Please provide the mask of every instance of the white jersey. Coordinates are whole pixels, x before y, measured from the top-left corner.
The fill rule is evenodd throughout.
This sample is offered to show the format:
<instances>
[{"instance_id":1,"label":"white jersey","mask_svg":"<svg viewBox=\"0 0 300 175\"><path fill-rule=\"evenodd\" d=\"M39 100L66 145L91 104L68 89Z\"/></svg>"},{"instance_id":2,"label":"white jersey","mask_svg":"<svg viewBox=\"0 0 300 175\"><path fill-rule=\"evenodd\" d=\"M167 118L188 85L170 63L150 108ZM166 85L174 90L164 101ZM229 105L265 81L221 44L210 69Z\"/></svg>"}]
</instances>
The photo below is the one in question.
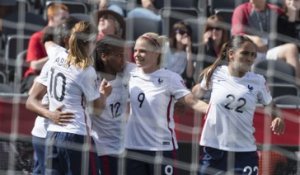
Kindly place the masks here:
<instances>
[{"instance_id":1,"label":"white jersey","mask_svg":"<svg viewBox=\"0 0 300 175\"><path fill-rule=\"evenodd\" d=\"M82 135L87 135L90 130L91 124L90 118L86 111L87 102L89 102L99 98L100 94L98 90L98 82L96 73L94 68L90 66L84 69L78 68L72 65L66 65L66 59L68 54L66 49L57 45L55 45L48 49L47 48L48 57L55 60L51 67L49 74L48 72L47 87L47 91L49 98L49 110L53 111L62 106L63 106L62 112L63 111L71 112L75 115L73 121L65 126L61 126L51 122L49 124L48 131L61 132L65 132Z\"/></svg>"},{"instance_id":2,"label":"white jersey","mask_svg":"<svg viewBox=\"0 0 300 175\"><path fill-rule=\"evenodd\" d=\"M124 135L126 115L127 110L128 92L128 88L129 72L134 69L135 65L131 63L127 63L122 73L118 73L115 79L108 82L112 85L112 90L111 95L107 97L106 101L106 105L100 116L92 116L92 135L94 139L98 156L108 155L115 154L121 154L124 149Z\"/></svg>"},{"instance_id":3,"label":"white jersey","mask_svg":"<svg viewBox=\"0 0 300 175\"><path fill-rule=\"evenodd\" d=\"M45 117L39 116L37 116L35 120L34 126L31 132L32 135L38 137L42 138L46 138L47 133L47 129L49 121ZM48 74L50 71L51 66L55 60L55 59L52 58L51 60L50 57L43 67L39 75L35 80L35 81L44 85L47 86L47 80ZM47 94L43 97L42 102L42 104L45 105L49 105L49 100Z\"/></svg>"},{"instance_id":4,"label":"white jersey","mask_svg":"<svg viewBox=\"0 0 300 175\"><path fill-rule=\"evenodd\" d=\"M131 74L129 84L130 103L131 107L130 114L126 128L125 137L125 148L129 149L133 149L153 151L160 151L173 150L178 148L178 146L174 129L175 125L173 115L175 101L183 97L191 92L186 88L182 79L179 75L171 71L164 69L160 69L152 73L148 74L143 73L140 69L135 69Z\"/></svg>"},{"instance_id":5,"label":"white jersey","mask_svg":"<svg viewBox=\"0 0 300 175\"><path fill-rule=\"evenodd\" d=\"M34 126L31 132L32 135L36 137L42 138L46 138L47 132L48 123L49 123L48 119L45 118L40 116L37 116L35 120ZM48 99L47 94L43 97L42 102L43 105L48 105L49 103L48 104Z\"/></svg>"},{"instance_id":6,"label":"white jersey","mask_svg":"<svg viewBox=\"0 0 300 175\"><path fill-rule=\"evenodd\" d=\"M211 97L208 111L206 115L206 119L203 130L200 142L200 145L216 148L221 150L238 152L251 151L256 151L256 145L254 135L253 118L257 103L261 103L265 105L269 104L271 102L272 98L263 76L250 72L248 72L241 78L230 76L227 66L221 66L216 68L211 78L209 89L212 89ZM206 81L204 78L200 86L205 89L206 87Z\"/></svg>"}]
</instances>

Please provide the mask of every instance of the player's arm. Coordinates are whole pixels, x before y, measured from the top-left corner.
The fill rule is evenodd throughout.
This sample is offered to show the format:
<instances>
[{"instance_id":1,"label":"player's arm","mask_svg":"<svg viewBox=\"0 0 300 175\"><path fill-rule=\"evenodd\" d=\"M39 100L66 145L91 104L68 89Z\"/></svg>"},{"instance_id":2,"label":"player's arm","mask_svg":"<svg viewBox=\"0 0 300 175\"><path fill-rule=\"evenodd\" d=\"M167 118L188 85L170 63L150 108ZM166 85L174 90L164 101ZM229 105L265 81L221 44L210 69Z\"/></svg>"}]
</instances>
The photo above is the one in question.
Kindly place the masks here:
<instances>
[{"instance_id":1,"label":"player's arm","mask_svg":"<svg viewBox=\"0 0 300 175\"><path fill-rule=\"evenodd\" d=\"M205 91L202 87L201 89L201 85L199 84L195 85L192 89L192 91L193 95L200 99L204 96L205 92Z\"/></svg>"},{"instance_id":2,"label":"player's arm","mask_svg":"<svg viewBox=\"0 0 300 175\"><path fill-rule=\"evenodd\" d=\"M284 133L285 127L285 123L283 117L282 119L282 114L280 109L276 107L276 106L272 101L270 105L265 106L265 110L268 115L272 117L272 122L270 127L274 133L275 134L280 135Z\"/></svg>"},{"instance_id":3,"label":"player's arm","mask_svg":"<svg viewBox=\"0 0 300 175\"><path fill-rule=\"evenodd\" d=\"M106 105L106 101L107 97L111 94L112 88L111 84L109 83L108 83L104 78L101 82L99 89L100 97L98 99L94 100L93 105L92 114L96 114L97 115L101 114L103 110L104 110Z\"/></svg>"},{"instance_id":4,"label":"player's arm","mask_svg":"<svg viewBox=\"0 0 300 175\"><path fill-rule=\"evenodd\" d=\"M202 113L206 113L206 112L208 108L208 104L205 102L201 100L200 100L195 96L191 93L188 94L183 97L182 97L178 100L179 102L184 104L190 107L196 111Z\"/></svg>"},{"instance_id":5,"label":"player's arm","mask_svg":"<svg viewBox=\"0 0 300 175\"><path fill-rule=\"evenodd\" d=\"M67 112L63 112L61 111L63 107L64 106L62 106L55 110L57 111L49 111L48 106L42 105L42 99L46 93L47 91L47 87L40 83L36 82L35 81L29 93L28 100L27 98L26 104L26 108L38 114L39 115L49 119L53 121L55 124L64 125L67 123L71 122L71 121L74 117L73 118L73 113Z\"/></svg>"}]
</instances>

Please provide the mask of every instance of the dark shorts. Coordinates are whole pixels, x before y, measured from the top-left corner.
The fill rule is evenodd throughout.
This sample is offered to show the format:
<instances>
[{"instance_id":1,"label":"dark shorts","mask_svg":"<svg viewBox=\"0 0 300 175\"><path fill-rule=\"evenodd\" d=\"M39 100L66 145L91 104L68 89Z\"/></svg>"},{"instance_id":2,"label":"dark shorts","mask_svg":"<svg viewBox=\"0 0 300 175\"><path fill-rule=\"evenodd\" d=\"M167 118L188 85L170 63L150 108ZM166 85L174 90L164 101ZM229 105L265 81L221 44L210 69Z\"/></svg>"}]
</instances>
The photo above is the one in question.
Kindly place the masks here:
<instances>
[{"instance_id":1,"label":"dark shorts","mask_svg":"<svg viewBox=\"0 0 300 175\"><path fill-rule=\"evenodd\" d=\"M176 164L176 150L170 151L149 151L133 150L127 149L126 160L126 175L139 175L137 174L146 175L160 174L163 175L176 175L177 173L176 168L175 170Z\"/></svg>"},{"instance_id":2,"label":"dark shorts","mask_svg":"<svg viewBox=\"0 0 300 175\"><path fill-rule=\"evenodd\" d=\"M62 174L75 175L80 175L84 174L95 175L99 174L99 169L97 163L97 156L95 152L91 151L91 147L87 147L88 144L83 144L90 142L91 146L94 142L85 136L76 134L60 132L48 132L46 142L47 146L46 147L46 170L45 175L58 175Z\"/></svg>"},{"instance_id":3,"label":"dark shorts","mask_svg":"<svg viewBox=\"0 0 300 175\"><path fill-rule=\"evenodd\" d=\"M120 157L117 155L105 155L103 156L99 156L99 163L101 174L102 175L119 175L118 171L123 172L120 174L123 174L124 170L121 170L123 169L118 167L122 167L124 160Z\"/></svg>"},{"instance_id":4,"label":"dark shorts","mask_svg":"<svg viewBox=\"0 0 300 175\"><path fill-rule=\"evenodd\" d=\"M226 173L227 172L231 172L231 174L240 175L257 175L258 173L258 155L256 151L250 152L232 152L224 151L209 147L203 147L202 153L200 157L199 175L205 175L216 174L221 175Z\"/></svg>"}]
</instances>

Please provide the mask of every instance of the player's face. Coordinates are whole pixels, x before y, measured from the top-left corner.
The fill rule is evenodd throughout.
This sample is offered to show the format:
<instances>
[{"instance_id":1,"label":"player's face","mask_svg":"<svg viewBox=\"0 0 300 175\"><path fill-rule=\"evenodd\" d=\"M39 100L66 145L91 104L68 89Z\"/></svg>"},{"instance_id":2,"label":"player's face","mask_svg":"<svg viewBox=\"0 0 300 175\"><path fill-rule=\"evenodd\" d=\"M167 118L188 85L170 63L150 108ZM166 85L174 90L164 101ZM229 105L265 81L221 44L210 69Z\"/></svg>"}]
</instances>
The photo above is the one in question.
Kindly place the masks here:
<instances>
[{"instance_id":1,"label":"player's face","mask_svg":"<svg viewBox=\"0 0 300 175\"><path fill-rule=\"evenodd\" d=\"M159 57L160 54L157 52L157 48L149 43L147 40L141 38L137 40L134 49L134 58L137 66L143 69L144 72L149 73L153 72L158 69L159 69L158 61Z\"/></svg>"},{"instance_id":2,"label":"player's face","mask_svg":"<svg viewBox=\"0 0 300 175\"><path fill-rule=\"evenodd\" d=\"M109 66L108 67L111 71L111 72L115 74L115 73L122 72L123 70L125 61L124 60L124 49L118 49L113 52L115 53L108 54L106 60L107 65L105 66Z\"/></svg>"},{"instance_id":3,"label":"player's face","mask_svg":"<svg viewBox=\"0 0 300 175\"><path fill-rule=\"evenodd\" d=\"M240 48L234 51L232 50L229 51L229 60L230 60L229 64L233 70L238 72L240 76L249 71L250 71L251 67L253 64L256 58L256 48L254 44L250 42L246 42L242 44Z\"/></svg>"}]
</instances>

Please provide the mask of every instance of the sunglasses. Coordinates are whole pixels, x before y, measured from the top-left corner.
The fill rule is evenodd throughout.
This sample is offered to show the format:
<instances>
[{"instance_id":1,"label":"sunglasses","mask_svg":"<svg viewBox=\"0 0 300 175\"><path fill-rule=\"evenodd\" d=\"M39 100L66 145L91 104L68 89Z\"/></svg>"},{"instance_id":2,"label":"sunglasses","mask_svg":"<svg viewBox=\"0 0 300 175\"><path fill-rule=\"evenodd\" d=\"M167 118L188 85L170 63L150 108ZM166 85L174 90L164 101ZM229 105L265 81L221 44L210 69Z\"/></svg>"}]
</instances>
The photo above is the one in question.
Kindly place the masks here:
<instances>
[{"instance_id":1,"label":"sunglasses","mask_svg":"<svg viewBox=\"0 0 300 175\"><path fill-rule=\"evenodd\" d=\"M179 35L189 34L188 31L184 30L182 30L178 29L177 31L176 29L176 33L181 34Z\"/></svg>"},{"instance_id":2,"label":"sunglasses","mask_svg":"<svg viewBox=\"0 0 300 175\"><path fill-rule=\"evenodd\" d=\"M207 31L212 30L214 30L219 31L223 29L219 27L207 27Z\"/></svg>"}]
</instances>

